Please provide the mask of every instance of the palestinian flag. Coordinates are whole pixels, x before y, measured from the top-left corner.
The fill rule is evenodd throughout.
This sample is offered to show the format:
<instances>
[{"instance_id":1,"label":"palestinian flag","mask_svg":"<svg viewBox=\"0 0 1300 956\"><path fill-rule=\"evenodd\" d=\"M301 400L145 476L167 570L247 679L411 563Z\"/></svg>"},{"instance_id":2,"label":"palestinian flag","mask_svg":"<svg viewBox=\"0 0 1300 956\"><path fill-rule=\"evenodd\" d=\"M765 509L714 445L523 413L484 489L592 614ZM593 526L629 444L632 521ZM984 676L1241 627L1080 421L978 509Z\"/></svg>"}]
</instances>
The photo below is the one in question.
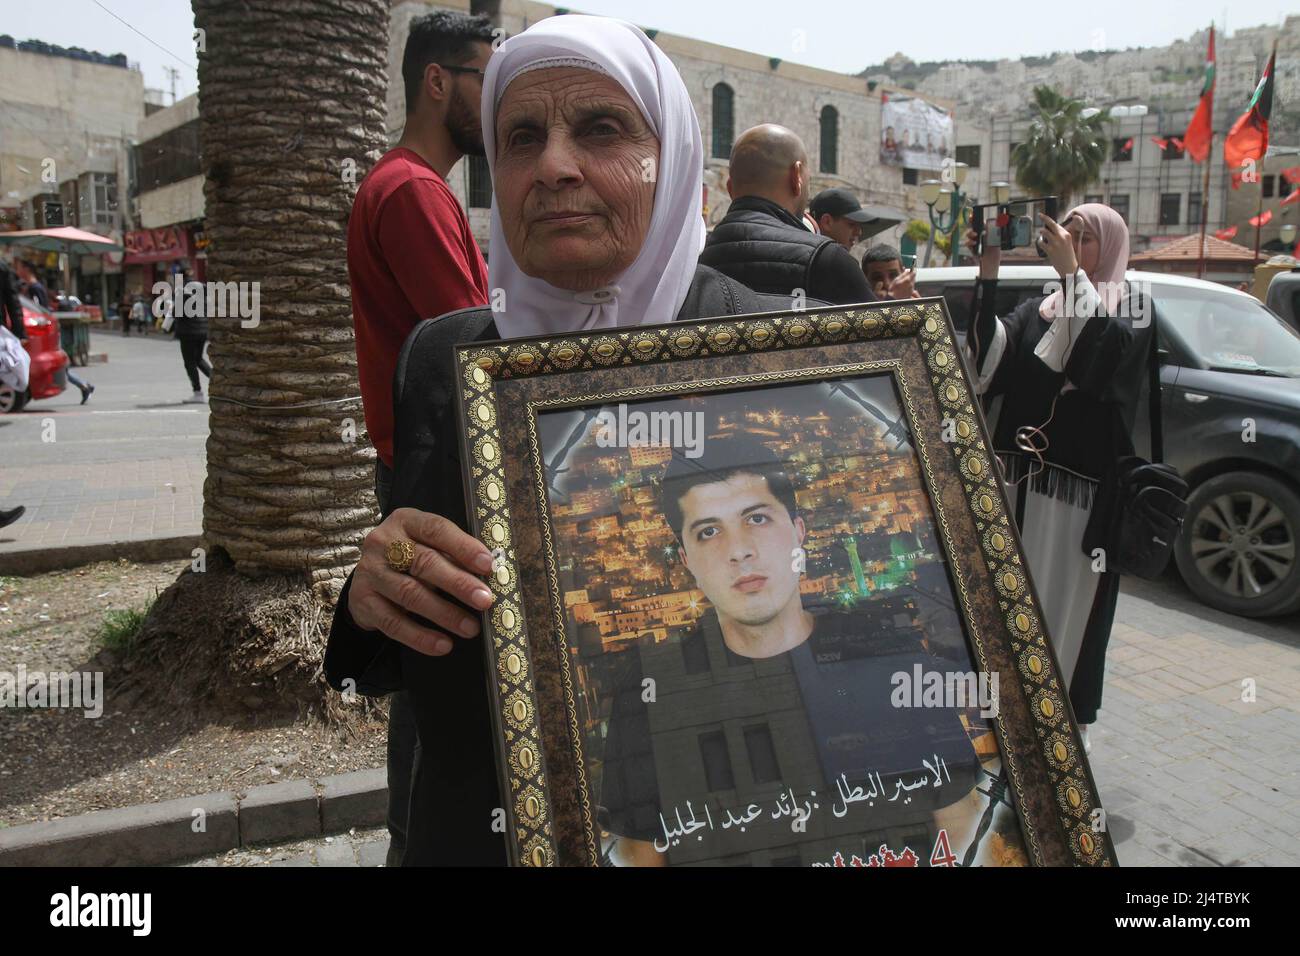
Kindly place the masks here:
<instances>
[{"instance_id":1,"label":"palestinian flag","mask_svg":"<svg viewBox=\"0 0 1300 956\"><path fill-rule=\"evenodd\" d=\"M1268 224L1272 219L1272 210L1266 210L1261 214L1250 218L1248 221L1251 226L1261 227Z\"/></svg>"},{"instance_id":2,"label":"palestinian flag","mask_svg":"<svg viewBox=\"0 0 1300 956\"><path fill-rule=\"evenodd\" d=\"M1221 230L1217 230L1214 234L1216 238L1225 241L1230 241L1237 235L1238 227L1234 225Z\"/></svg>"},{"instance_id":3,"label":"palestinian flag","mask_svg":"<svg viewBox=\"0 0 1300 956\"><path fill-rule=\"evenodd\" d=\"M1192 160L1199 163L1208 160L1212 136L1212 113L1215 82L1215 33L1211 25L1204 81L1199 102L1191 121L1183 138L1186 152Z\"/></svg>"},{"instance_id":4,"label":"palestinian flag","mask_svg":"<svg viewBox=\"0 0 1300 956\"><path fill-rule=\"evenodd\" d=\"M1168 139L1162 138L1157 136L1153 136L1149 139L1163 151L1167 149L1169 143Z\"/></svg>"},{"instance_id":5,"label":"palestinian flag","mask_svg":"<svg viewBox=\"0 0 1300 956\"><path fill-rule=\"evenodd\" d=\"M1225 164L1231 169L1240 169L1247 160L1262 161L1268 146L1268 125L1272 107L1276 50L1269 59L1259 83L1250 101L1248 109L1233 125L1225 140L1224 147Z\"/></svg>"}]
</instances>

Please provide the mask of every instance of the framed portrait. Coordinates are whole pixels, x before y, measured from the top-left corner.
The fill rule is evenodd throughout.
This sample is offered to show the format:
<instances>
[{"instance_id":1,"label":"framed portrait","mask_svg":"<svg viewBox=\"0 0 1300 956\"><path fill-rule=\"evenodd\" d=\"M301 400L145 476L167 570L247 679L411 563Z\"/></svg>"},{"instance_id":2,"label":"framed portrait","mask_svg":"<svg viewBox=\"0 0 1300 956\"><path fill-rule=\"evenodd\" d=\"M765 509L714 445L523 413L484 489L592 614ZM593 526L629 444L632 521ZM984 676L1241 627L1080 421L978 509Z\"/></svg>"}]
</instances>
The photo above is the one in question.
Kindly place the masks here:
<instances>
[{"instance_id":1,"label":"framed portrait","mask_svg":"<svg viewBox=\"0 0 1300 956\"><path fill-rule=\"evenodd\" d=\"M461 446L470 528L494 552L494 605L485 615L484 640L511 860L522 865L954 866L1115 864L1114 852L980 413L942 300L935 298L461 345L456 348Z\"/></svg>"}]
</instances>

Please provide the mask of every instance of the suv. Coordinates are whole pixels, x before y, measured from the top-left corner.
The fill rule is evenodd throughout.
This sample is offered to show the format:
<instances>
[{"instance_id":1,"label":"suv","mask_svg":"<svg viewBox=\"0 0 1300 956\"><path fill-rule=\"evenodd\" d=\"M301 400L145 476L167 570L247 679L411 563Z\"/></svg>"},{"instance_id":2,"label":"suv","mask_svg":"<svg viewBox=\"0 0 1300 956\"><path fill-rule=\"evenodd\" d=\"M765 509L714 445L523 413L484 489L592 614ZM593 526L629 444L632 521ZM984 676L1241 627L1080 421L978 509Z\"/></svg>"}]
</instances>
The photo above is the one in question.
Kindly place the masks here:
<instances>
[{"instance_id":1,"label":"suv","mask_svg":"<svg viewBox=\"0 0 1300 956\"><path fill-rule=\"evenodd\" d=\"M1149 291L1158 319L1165 457L1189 483L1188 513L1174 555L1185 583L1201 601L1218 609L1250 617L1282 615L1300 608L1300 335L1250 295L1211 282L1158 273L1128 271L1125 278ZM916 287L923 296L943 296L959 334L966 333L977 267L919 269ZM1058 278L1050 266L1001 266L995 311L1006 316L1025 300L1043 295L1045 284ZM1139 452L1150 447L1145 388L1137 416L1134 439Z\"/></svg>"}]
</instances>

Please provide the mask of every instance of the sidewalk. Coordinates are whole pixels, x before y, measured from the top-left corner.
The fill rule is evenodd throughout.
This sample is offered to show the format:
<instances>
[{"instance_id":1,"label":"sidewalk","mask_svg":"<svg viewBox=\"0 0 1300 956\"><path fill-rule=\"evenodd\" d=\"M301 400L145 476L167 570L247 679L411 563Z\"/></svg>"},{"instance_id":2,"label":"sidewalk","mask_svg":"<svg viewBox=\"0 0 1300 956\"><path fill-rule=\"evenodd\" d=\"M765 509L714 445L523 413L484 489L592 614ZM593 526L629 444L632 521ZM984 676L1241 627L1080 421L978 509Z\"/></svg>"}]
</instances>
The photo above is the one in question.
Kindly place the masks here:
<instances>
[{"instance_id":1,"label":"sidewalk","mask_svg":"<svg viewBox=\"0 0 1300 956\"><path fill-rule=\"evenodd\" d=\"M0 530L0 560L21 574L22 556L50 549L199 535L200 531L208 418L207 405L187 405L181 401L190 391L176 342L158 335L143 338L95 330L90 350L107 353L108 363L78 370L97 390L84 406L75 387L55 398L31 403L23 412L0 417L0 438L5 450L5 466L0 471L0 507L26 506L26 513L18 522Z\"/></svg>"}]
</instances>

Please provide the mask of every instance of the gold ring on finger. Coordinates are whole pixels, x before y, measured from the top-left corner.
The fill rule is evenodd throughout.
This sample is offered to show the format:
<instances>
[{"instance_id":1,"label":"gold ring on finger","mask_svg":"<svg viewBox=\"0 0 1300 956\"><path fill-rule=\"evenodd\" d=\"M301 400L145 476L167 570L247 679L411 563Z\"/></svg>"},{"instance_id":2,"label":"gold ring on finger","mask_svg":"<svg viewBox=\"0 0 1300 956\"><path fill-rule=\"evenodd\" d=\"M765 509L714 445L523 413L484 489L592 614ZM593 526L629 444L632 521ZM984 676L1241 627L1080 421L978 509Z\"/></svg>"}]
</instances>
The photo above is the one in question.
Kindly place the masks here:
<instances>
[{"instance_id":1,"label":"gold ring on finger","mask_svg":"<svg viewBox=\"0 0 1300 956\"><path fill-rule=\"evenodd\" d=\"M392 570L402 573L408 573L413 562L415 552L413 543L407 539L396 539L388 544L386 551L387 562Z\"/></svg>"}]
</instances>

